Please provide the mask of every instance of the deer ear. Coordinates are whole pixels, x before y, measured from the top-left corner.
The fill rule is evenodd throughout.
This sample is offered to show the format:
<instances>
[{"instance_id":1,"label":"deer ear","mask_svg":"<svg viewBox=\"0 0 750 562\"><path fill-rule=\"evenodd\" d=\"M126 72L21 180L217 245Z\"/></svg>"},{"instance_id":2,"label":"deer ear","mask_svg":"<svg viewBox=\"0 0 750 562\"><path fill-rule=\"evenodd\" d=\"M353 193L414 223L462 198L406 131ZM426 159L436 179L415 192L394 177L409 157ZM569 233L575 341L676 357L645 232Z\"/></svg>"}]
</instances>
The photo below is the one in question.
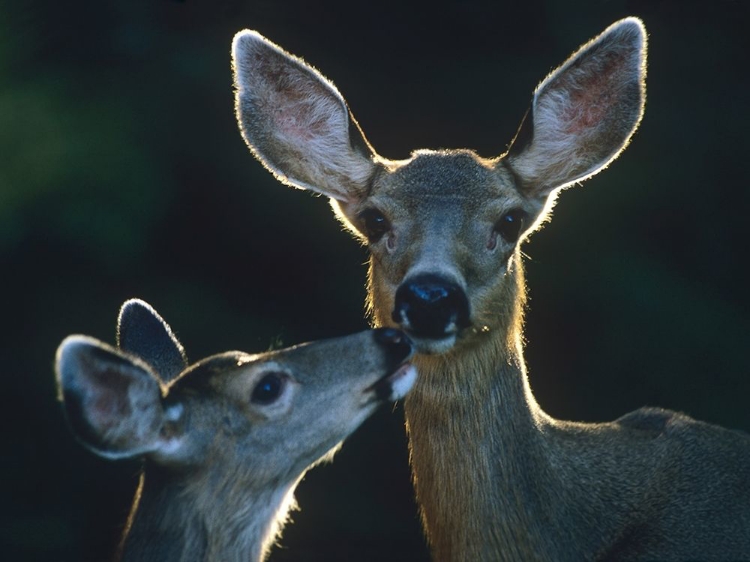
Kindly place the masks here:
<instances>
[{"instance_id":1,"label":"deer ear","mask_svg":"<svg viewBox=\"0 0 750 562\"><path fill-rule=\"evenodd\" d=\"M256 32L245 30L233 37L232 59L236 94L235 111L243 137L254 155L282 182L295 187L311 190L345 203L362 197L375 170L375 154L349 111L344 99L331 82L303 61L286 52Z\"/></svg>"},{"instance_id":2,"label":"deer ear","mask_svg":"<svg viewBox=\"0 0 750 562\"><path fill-rule=\"evenodd\" d=\"M546 197L553 190L590 177L612 162L625 147L641 120L645 101L646 33L641 20L630 17L615 23L594 39L583 46L539 85L534 95L531 112L524 121L505 159L517 178L523 191L534 197Z\"/></svg>"},{"instance_id":3,"label":"deer ear","mask_svg":"<svg viewBox=\"0 0 750 562\"><path fill-rule=\"evenodd\" d=\"M133 457L161 450L168 446L172 450L176 449L173 437L169 443L161 436L166 417L162 402L162 390L158 379L143 362L97 340L84 336L70 336L64 340L58 349L56 359L57 380L60 397L72 431L85 446L100 456L112 459Z\"/></svg>"},{"instance_id":4,"label":"deer ear","mask_svg":"<svg viewBox=\"0 0 750 562\"><path fill-rule=\"evenodd\" d=\"M120 310L117 326L117 342L119 348L142 359L151 366L165 384L175 379L187 366L187 359L183 348L169 326L155 310L147 303L138 299L132 299L125 302Z\"/></svg>"}]
</instances>

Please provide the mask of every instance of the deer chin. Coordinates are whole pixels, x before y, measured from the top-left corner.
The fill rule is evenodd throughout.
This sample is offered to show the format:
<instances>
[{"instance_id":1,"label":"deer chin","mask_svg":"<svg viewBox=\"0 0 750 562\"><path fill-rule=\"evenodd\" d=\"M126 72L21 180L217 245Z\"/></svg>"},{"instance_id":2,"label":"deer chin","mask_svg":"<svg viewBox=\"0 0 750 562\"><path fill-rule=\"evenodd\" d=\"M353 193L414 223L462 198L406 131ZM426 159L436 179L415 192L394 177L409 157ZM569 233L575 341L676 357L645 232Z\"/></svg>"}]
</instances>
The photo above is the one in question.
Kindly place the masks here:
<instances>
[{"instance_id":1,"label":"deer chin","mask_svg":"<svg viewBox=\"0 0 750 562\"><path fill-rule=\"evenodd\" d=\"M412 341L418 354L431 355L439 355L451 351L457 343L457 334L450 334L442 338L427 338L421 337L410 332L406 331L409 337Z\"/></svg>"}]
</instances>

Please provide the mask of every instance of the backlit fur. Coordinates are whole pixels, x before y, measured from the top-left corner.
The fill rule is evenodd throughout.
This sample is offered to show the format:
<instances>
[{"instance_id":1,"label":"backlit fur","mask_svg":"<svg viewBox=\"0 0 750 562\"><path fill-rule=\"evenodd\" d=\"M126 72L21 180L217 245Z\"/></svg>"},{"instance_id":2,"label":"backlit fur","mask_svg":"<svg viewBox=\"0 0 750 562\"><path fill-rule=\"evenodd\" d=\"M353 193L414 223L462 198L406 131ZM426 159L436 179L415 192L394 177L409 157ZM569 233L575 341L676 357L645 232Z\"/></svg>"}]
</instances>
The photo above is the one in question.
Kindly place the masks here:
<instances>
[{"instance_id":1,"label":"backlit fur","mask_svg":"<svg viewBox=\"0 0 750 562\"><path fill-rule=\"evenodd\" d=\"M421 354L415 358L421 377L404 404L415 488L425 528L435 561L725 560L750 558L750 437L664 410L643 408L610 423L584 424L555 420L541 410L529 386L523 356L523 317L525 297L521 244L546 219L559 191L604 169L624 150L642 117L645 101L646 33L637 18L625 18L582 47L540 84L534 95L530 114L508 153L488 160L466 150L415 151L408 161L389 162L376 155L366 142L344 146L343 154L358 161L349 177L332 188L325 183L310 188L331 197L336 214L369 247L368 306L375 325L392 325L396 291L418 275L435 274L465 292L470 307L470 326L438 340L412 333ZM267 152L264 138L250 132L274 127L266 112L237 112L245 139L253 152L267 167L280 145ZM517 242L498 237L496 224L510 209L527 213L527 222ZM362 213L374 208L387 220L388 230L369 241ZM238 105L249 92L261 92L272 76L241 75ZM319 162L306 169L285 168L286 182L305 188ZM290 153L320 158L299 142ZM272 57L273 44L263 49L259 41L256 55ZM341 142L362 137L358 128L341 136ZM326 159L341 162L340 154L328 153ZM304 64L290 57L289 66ZM341 99L331 88L330 99Z\"/></svg>"},{"instance_id":2,"label":"backlit fur","mask_svg":"<svg viewBox=\"0 0 750 562\"><path fill-rule=\"evenodd\" d=\"M184 369L185 354L168 325L144 301L132 300L125 304L118 320L119 348L85 336L69 336L59 347L56 364L59 393L71 429L82 444L104 458L141 458L144 466L119 553L122 560L164 562L256 562L264 559L287 521L289 511L295 507L293 492L307 470L336 452L342 443L383 401L400 399L411 387L416 376L413 367L403 363L412 348L398 331L387 332L388 338L374 331L255 355L233 352L216 355ZM268 400L254 399L256 391L269 376L280 382L279 392ZM179 375L164 383L153 366L158 365L171 376L177 369Z\"/></svg>"}]
</instances>

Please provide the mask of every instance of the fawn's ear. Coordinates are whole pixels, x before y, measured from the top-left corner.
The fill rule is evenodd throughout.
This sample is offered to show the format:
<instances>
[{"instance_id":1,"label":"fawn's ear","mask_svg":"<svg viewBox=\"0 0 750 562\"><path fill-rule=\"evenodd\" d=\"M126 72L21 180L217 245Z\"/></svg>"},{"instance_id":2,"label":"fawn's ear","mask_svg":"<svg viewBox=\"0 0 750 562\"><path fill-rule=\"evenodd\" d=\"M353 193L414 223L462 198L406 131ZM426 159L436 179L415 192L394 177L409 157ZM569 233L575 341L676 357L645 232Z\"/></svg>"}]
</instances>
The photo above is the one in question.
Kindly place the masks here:
<instances>
[{"instance_id":1,"label":"fawn's ear","mask_svg":"<svg viewBox=\"0 0 750 562\"><path fill-rule=\"evenodd\" d=\"M505 159L519 181L519 187L530 196L543 198L553 190L590 177L608 165L624 148L641 120L645 101L646 33L641 20L630 17L615 23L594 39L583 46L539 85L534 95L531 112L525 120Z\"/></svg>"},{"instance_id":2,"label":"fawn's ear","mask_svg":"<svg viewBox=\"0 0 750 562\"><path fill-rule=\"evenodd\" d=\"M234 37L232 48L234 79L236 92L235 111L243 137L254 155L282 182L295 187L311 190L345 203L356 200L365 194L370 179L375 170L374 153L350 112L342 96L331 83L313 68L253 31L243 30Z\"/></svg>"},{"instance_id":3,"label":"fawn's ear","mask_svg":"<svg viewBox=\"0 0 750 562\"><path fill-rule=\"evenodd\" d=\"M57 351L56 366L58 389L69 424L76 437L88 448L100 456L112 459L132 457L163 450L176 451L177 437L162 438L162 429L169 417L162 404L162 389L159 381L147 364L95 339L84 336L70 336L63 341Z\"/></svg>"},{"instance_id":4,"label":"fawn's ear","mask_svg":"<svg viewBox=\"0 0 750 562\"><path fill-rule=\"evenodd\" d=\"M130 299L124 303L120 310L117 325L117 345L121 349L140 358L150 365L164 383L168 383L175 379L188 365L186 356L183 348L169 326L155 310L147 302L137 299Z\"/></svg>"}]
</instances>

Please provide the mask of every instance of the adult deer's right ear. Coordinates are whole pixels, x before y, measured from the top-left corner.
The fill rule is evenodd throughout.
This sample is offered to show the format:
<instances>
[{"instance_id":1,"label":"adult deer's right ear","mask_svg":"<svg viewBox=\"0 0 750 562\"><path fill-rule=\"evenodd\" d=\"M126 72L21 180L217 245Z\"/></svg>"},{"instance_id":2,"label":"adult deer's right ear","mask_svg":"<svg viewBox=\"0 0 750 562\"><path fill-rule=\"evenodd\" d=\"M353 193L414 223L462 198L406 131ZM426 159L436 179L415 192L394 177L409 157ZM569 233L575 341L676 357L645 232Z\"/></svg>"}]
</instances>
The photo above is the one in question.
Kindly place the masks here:
<instances>
[{"instance_id":1,"label":"adult deer's right ear","mask_svg":"<svg viewBox=\"0 0 750 562\"><path fill-rule=\"evenodd\" d=\"M123 304L118 317L117 328L117 343L119 348L140 358L150 365L165 385L175 379L188 365L184 349L169 326L156 311L153 307L144 301L137 299L130 299Z\"/></svg>"},{"instance_id":2,"label":"adult deer's right ear","mask_svg":"<svg viewBox=\"0 0 750 562\"><path fill-rule=\"evenodd\" d=\"M147 364L93 338L82 336L70 336L64 340L58 349L56 359L56 369L59 394L72 431L85 446L100 456L113 459L133 457L145 454L163 451L173 452L179 450L179 437L173 432L163 432L164 426L176 417L164 409L160 382Z\"/></svg>"},{"instance_id":3,"label":"adult deer's right ear","mask_svg":"<svg viewBox=\"0 0 750 562\"><path fill-rule=\"evenodd\" d=\"M254 31L243 30L233 38L232 59L236 93L235 110L243 137L254 155L283 183L323 194L344 203L355 201L364 196L375 169L375 154L349 111L344 99L331 82L302 60L293 56Z\"/></svg>"},{"instance_id":4,"label":"adult deer's right ear","mask_svg":"<svg viewBox=\"0 0 750 562\"><path fill-rule=\"evenodd\" d=\"M504 161L519 181L519 187L527 196L544 199L554 190L588 178L604 168L620 154L641 120L645 101L646 31L638 18L627 18L613 24L597 37L582 47L540 84L534 95L532 107Z\"/></svg>"}]
</instances>

